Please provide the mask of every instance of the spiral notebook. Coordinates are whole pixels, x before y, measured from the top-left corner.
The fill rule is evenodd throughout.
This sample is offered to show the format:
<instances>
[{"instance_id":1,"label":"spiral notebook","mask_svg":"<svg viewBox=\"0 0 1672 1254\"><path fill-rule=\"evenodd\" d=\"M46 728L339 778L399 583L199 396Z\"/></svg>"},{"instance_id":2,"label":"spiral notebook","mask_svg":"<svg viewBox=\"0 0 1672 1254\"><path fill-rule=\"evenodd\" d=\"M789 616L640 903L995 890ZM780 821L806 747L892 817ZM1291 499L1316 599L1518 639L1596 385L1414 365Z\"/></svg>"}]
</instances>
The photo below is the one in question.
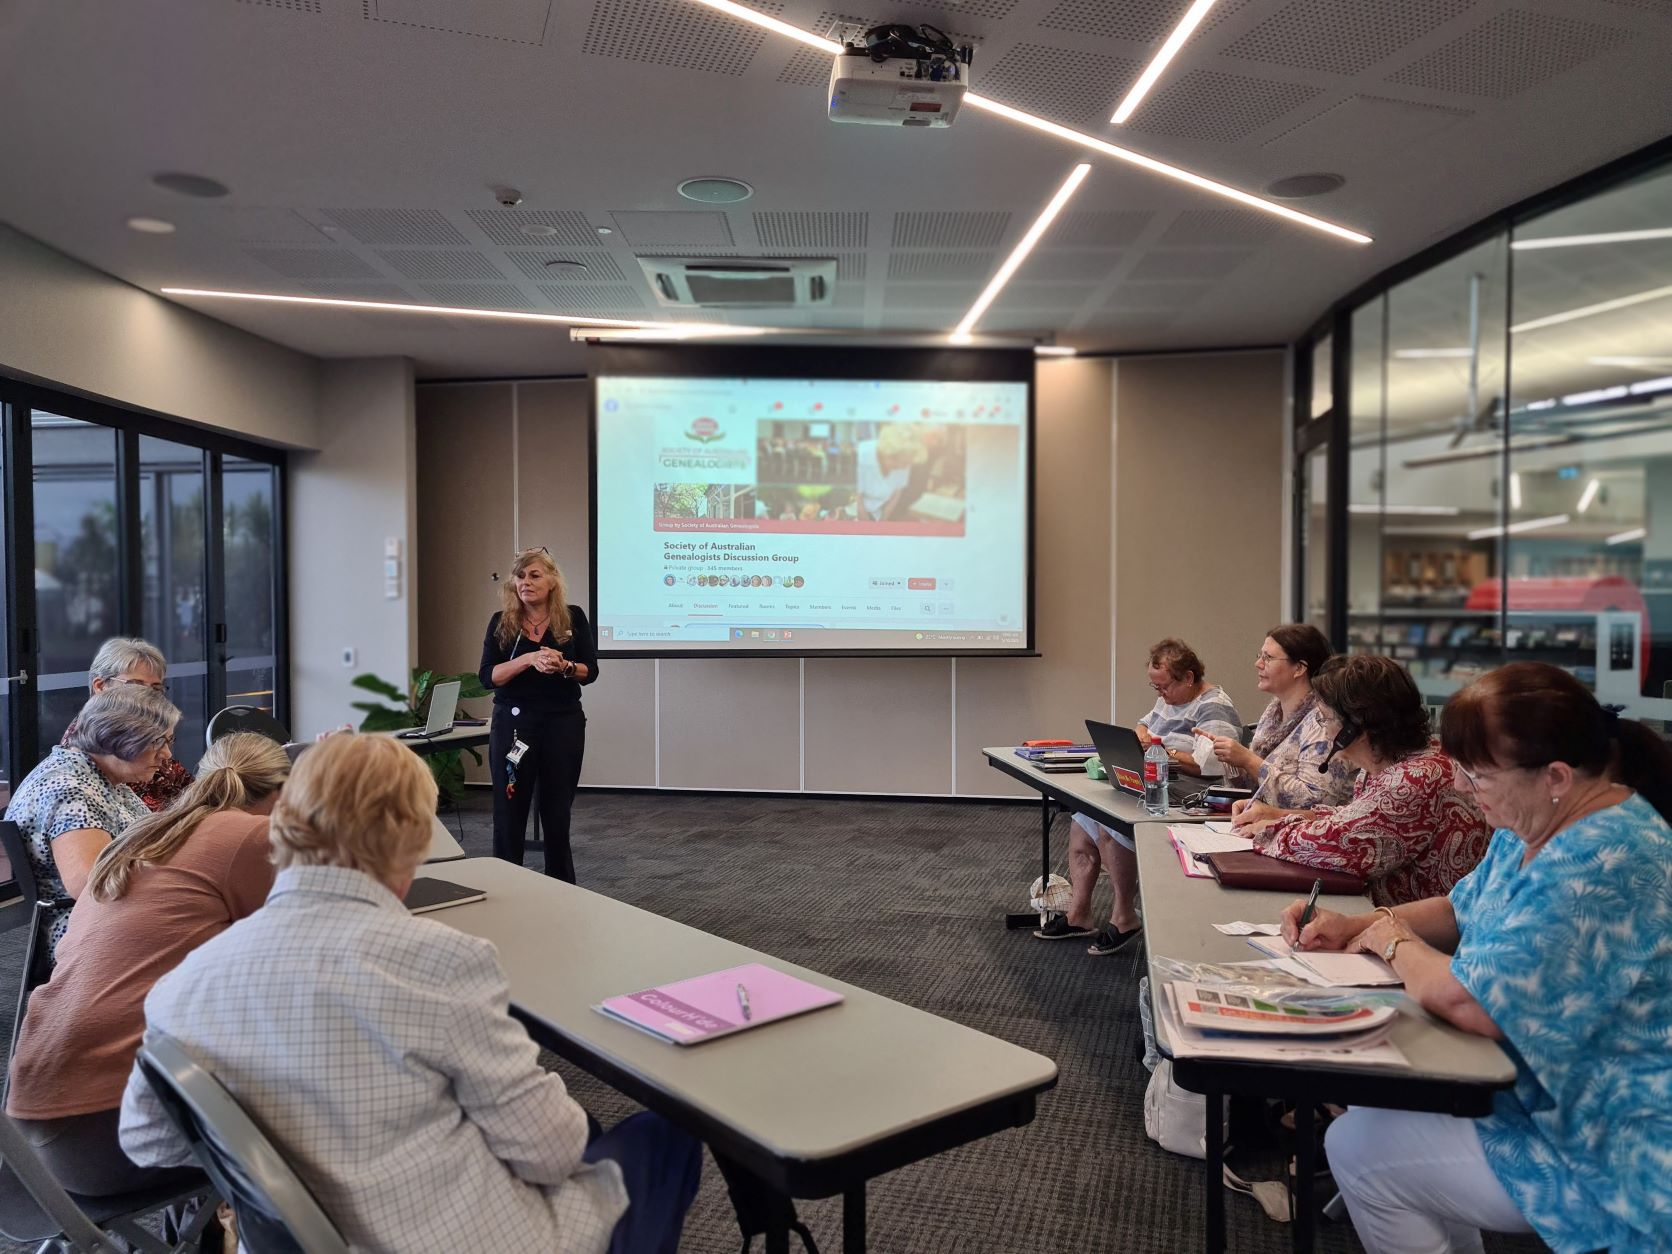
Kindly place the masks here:
<instances>
[{"instance_id":1,"label":"spiral notebook","mask_svg":"<svg viewBox=\"0 0 1672 1254\"><path fill-rule=\"evenodd\" d=\"M749 964L608 999L593 1008L605 1015L676 1045L692 1045L840 1003L842 995L760 964Z\"/></svg>"}]
</instances>

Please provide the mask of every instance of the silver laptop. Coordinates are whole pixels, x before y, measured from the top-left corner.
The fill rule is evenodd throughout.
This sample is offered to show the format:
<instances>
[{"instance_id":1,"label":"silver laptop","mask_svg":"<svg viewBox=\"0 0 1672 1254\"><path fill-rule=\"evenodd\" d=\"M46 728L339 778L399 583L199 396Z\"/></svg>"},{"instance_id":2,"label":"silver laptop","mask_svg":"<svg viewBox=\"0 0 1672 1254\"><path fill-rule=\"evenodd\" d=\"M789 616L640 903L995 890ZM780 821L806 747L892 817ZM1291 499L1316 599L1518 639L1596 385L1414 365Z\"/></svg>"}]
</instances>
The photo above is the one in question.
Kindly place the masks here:
<instances>
[{"instance_id":1,"label":"silver laptop","mask_svg":"<svg viewBox=\"0 0 1672 1254\"><path fill-rule=\"evenodd\" d=\"M461 683L457 679L436 684L432 691L425 727L396 732L396 737L407 739L430 738L452 730L457 712Z\"/></svg>"}]
</instances>

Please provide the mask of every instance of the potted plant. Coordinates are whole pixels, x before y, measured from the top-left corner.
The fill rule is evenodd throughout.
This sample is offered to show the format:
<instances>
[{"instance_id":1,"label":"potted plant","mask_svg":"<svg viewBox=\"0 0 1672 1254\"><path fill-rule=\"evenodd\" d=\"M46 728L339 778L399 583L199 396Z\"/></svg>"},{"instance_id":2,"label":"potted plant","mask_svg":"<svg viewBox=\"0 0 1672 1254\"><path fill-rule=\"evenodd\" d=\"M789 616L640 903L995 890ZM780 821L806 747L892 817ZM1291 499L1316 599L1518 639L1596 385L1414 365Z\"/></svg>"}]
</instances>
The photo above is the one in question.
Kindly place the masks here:
<instances>
[{"instance_id":1,"label":"potted plant","mask_svg":"<svg viewBox=\"0 0 1672 1254\"><path fill-rule=\"evenodd\" d=\"M360 731L391 731L423 726L428 716L428 707L436 684L452 680L460 681L460 701L486 696L488 692L475 673L441 674L425 669L413 668L410 690L404 692L392 684L370 673L355 676L352 685L395 703L391 705L372 701L354 702L353 707L364 712ZM440 800L453 805L464 795L465 783L461 752L469 752L479 766L483 761L475 748L446 750L426 755L425 759L436 782Z\"/></svg>"}]
</instances>

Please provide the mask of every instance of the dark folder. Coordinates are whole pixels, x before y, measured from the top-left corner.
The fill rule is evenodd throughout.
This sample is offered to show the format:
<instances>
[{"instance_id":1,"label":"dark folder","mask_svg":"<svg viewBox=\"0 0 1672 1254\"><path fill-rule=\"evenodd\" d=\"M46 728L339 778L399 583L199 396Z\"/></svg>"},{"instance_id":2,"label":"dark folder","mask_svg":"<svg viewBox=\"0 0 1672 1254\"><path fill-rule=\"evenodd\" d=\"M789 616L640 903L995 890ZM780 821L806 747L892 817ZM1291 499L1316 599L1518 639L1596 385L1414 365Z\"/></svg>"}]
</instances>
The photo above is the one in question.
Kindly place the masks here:
<instances>
[{"instance_id":1,"label":"dark folder","mask_svg":"<svg viewBox=\"0 0 1672 1254\"><path fill-rule=\"evenodd\" d=\"M461 885L445 880L425 877L414 879L404 899L404 903L409 912L416 915L450 907L485 900L486 894L482 890Z\"/></svg>"},{"instance_id":2,"label":"dark folder","mask_svg":"<svg viewBox=\"0 0 1672 1254\"><path fill-rule=\"evenodd\" d=\"M1364 878L1340 871L1318 868L1282 859L1273 858L1250 850L1212 853L1202 856L1222 887L1263 891L1288 892L1301 896L1307 895L1315 881L1322 881L1322 891L1329 894L1360 895L1366 891L1367 882Z\"/></svg>"}]
</instances>

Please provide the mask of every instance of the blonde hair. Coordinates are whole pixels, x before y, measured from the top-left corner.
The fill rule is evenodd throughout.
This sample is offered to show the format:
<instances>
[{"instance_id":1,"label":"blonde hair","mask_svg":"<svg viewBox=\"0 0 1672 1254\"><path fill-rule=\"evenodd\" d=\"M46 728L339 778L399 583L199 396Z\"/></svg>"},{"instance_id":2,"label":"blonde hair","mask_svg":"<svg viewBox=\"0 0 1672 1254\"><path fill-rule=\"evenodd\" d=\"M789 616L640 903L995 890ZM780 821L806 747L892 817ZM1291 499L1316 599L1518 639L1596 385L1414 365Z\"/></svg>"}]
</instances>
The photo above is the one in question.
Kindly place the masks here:
<instances>
[{"instance_id":1,"label":"blonde hair","mask_svg":"<svg viewBox=\"0 0 1672 1254\"><path fill-rule=\"evenodd\" d=\"M548 552L542 548L525 549L515 557L509 577L501 585L502 612L496 635L500 648L507 648L524 632L525 608L516 591L515 582L530 565L541 565L553 582L548 596L546 608L550 616L550 627L554 640L561 645L572 637L566 580Z\"/></svg>"},{"instance_id":2,"label":"blonde hair","mask_svg":"<svg viewBox=\"0 0 1672 1254\"><path fill-rule=\"evenodd\" d=\"M429 847L438 791L431 773L417 754L390 737L344 733L327 737L300 757L270 819L269 832L275 866L322 865L352 868L386 883L413 870Z\"/></svg>"},{"instance_id":3,"label":"blonde hair","mask_svg":"<svg viewBox=\"0 0 1672 1254\"><path fill-rule=\"evenodd\" d=\"M121 898L129 887L132 868L142 864L156 865L166 863L209 815L259 804L283 787L290 765L283 746L257 733L234 733L215 742L200 761L197 778L168 809L136 821L99 853L89 877L88 889L95 901L108 902Z\"/></svg>"}]
</instances>

